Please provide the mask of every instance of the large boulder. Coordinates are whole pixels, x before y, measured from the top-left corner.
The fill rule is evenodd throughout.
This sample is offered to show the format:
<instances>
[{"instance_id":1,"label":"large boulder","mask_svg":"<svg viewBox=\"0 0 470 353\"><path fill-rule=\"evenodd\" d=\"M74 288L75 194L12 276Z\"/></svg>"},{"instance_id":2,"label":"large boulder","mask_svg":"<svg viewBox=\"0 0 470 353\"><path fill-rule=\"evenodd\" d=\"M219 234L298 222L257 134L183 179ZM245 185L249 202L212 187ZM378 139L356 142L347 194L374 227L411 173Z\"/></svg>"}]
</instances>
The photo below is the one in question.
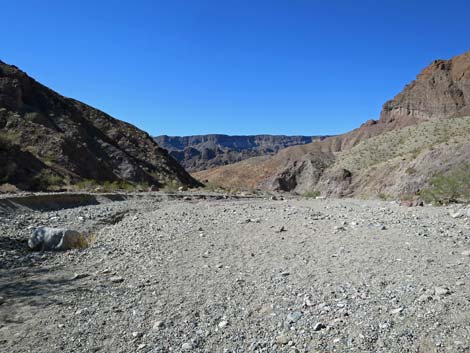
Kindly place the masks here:
<instances>
[{"instance_id":1,"label":"large boulder","mask_svg":"<svg viewBox=\"0 0 470 353\"><path fill-rule=\"evenodd\" d=\"M78 248L83 248L88 245L88 241L85 235L73 230L45 227L39 227L34 230L32 237L28 241L28 245L32 250L39 251L63 251Z\"/></svg>"}]
</instances>

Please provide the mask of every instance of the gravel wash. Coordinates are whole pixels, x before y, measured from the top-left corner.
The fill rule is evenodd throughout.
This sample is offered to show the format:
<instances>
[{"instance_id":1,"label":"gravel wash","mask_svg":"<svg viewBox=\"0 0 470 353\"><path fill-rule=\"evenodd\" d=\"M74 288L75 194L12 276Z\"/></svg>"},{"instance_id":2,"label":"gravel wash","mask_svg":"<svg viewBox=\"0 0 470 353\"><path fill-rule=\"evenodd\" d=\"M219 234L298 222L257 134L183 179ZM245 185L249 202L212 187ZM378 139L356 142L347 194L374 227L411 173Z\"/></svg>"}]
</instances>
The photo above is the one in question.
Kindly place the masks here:
<instances>
[{"instance_id":1,"label":"gravel wash","mask_svg":"<svg viewBox=\"0 0 470 353\"><path fill-rule=\"evenodd\" d=\"M406 208L390 202L354 200L259 199L231 200L186 200L160 201L144 197L139 200L130 200L50 212L22 211L0 217L0 351L5 353L24 352L151 352L156 353L179 352L287 352L291 353L364 352L470 352L470 217L452 217L450 208ZM34 253L26 250L26 241L33 228L42 225L92 231L94 240L90 248L59 253Z\"/></svg>"}]
</instances>

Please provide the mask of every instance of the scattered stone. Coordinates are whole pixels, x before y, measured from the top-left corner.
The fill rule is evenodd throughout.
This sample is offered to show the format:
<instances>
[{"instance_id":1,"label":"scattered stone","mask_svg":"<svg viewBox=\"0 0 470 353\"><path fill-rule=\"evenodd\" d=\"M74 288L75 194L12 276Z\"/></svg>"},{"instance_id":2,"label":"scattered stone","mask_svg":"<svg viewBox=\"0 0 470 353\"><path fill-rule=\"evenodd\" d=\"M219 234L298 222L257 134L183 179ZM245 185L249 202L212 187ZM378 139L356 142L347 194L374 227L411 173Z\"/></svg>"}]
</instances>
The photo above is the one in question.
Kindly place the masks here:
<instances>
[{"instance_id":1,"label":"scattered stone","mask_svg":"<svg viewBox=\"0 0 470 353\"><path fill-rule=\"evenodd\" d=\"M458 286L464 286L465 284L465 282L463 281L457 281L456 284Z\"/></svg>"},{"instance_id":2,"label":"scattered stone","mask_svg":"<svg viewBox=\"0 0 470 353\"><path fill-rule=\"evenodd\" d=\"M159 329L164 327L164 322L162 321L155 321L153 325L153 329L155 330L159 330Z\"/></svg>"},{"instance_id":3,"label":"scattered stone","mask_svg":"<svg viewBox=\"0 0 470 353\"><path fill-rule=\"evenodd\" d=\"M461 255L463 256L470 257L470 250L466 250L462 252Z\"/></svg>"},{"instance_id":4,"label":"scattered stone","mask_svg":"<svg viewBox=\"0 0 470 353\"><path fill-rule=\"evenodd\" d=\"M296 323L302 317L302 313L298 311L294 311L296 312L289 313L287 316L287 322L290 323Z\"/></svg>"},{"instance_id":5,"label":"scattered stone","mask_svg":"<svg viewBox=\"0 0 470 353\"><path fill-rule=\"evenodd\" d=\"M289 340L289 337L286 335L283 334L276 337L276 343L280 345L284 345L288 344Z\"/></svg>"},{"instance_id":6,"label":"scattered stone","mask_svg":"<svg viewBox=\"0 0 470 353\"><path fill-rule=\"evenodd\" d=\"M313 328L313 331L319 331L326 328L326 327L327 326L322 323L316 323Z\"/></svg>"},{"instance_id":7,"label":"scattered stone","mask_svg":"<svg viewBox=\"0 0 470 353\"><path fill-rule=\"evenodd\" d=\"M309 307L314 306L314 304L311 300L310 296L309 295L305 295L307 296L304 296L303 304L305 307Z\"/></svg>"},{"instance_id":8,"label":"scattered stone","mask_svg":"<svg viewBox=\"0 0 470 353\"><path fill-rule=\"evenodd\" d=\"M86 273L82 273L78 274L77 273L72 276L71 280L77 280L85 278L89 276L90 275Z\"/></svg>"},{"instance_id":9,"label":"scattered stone","mask_svg":"<svg viewBox=\"0 0 470 353\"><path fill-rule=\"evenodd\" d=\"M228 324L228 321L224 320L224 321L219 322L218 327L221 329L225 328Z\"/></svg>"},{"instance_id":10,"label":"scattered stone","mask_svg":"<svg viewBox=\"0 0 470 353\"><path fill-rule=\"evenodd\" d=\"M188 342L184 342L186 343L183 343L181 347L183 351L188 351L193 349L193 347L192 343Z\"/></svg>"},{"instance_id":11,"label":"scattered stone","mask_svg":"<svg viewBox=\"0 0 470 353\"><path fill-rule=\"evenodd\" d=\"M428 294L423 294L416 300L421 303L422 303L432 300L432 296Z\"/></svg>"},{"instance_id":12,"label":"scattered stone","mask_svg":"<svg viewBox=\"0 0 470 353\"><path fill-rule=\"evenodd\" d=\"M403 307L401 307L393 309L389 312L392 314L397 314L401 313L404 309Z\"/></svg>"},{"instance_id":13,"label":"scattered stone","mask_svg":"<svg viewBox=\"0 0 470 353\"><path fill-rule=\"evenodd\" d=\"M109 280L114 283L120 283L124 281L124 279L122 277L118 276L113 276L112 278L111 276Z\"/></svg>"},{"instance_id":14,"label":"scattered stone","mask_svg":"<svg viewBox=\"0 0 470 353\"><path fill-rule=\"evenodd\" d=\"M435 295L442 296L449 295L451 293L449 289L450 288L444 287L437 287L434 289Z\"/></svg>"}]
</instances>

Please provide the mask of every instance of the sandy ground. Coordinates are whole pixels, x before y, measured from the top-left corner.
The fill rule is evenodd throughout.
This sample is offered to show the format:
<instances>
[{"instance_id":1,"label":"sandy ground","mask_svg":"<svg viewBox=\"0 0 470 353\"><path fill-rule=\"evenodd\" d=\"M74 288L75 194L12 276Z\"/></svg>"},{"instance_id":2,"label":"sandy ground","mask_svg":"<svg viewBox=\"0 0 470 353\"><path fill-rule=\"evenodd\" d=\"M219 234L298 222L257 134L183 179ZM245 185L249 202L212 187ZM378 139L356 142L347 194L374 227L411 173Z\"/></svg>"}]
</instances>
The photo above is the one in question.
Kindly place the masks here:
<instances>
[{"instance_id":1,"label":"sandy ground","mask_svg":"<svg viewBox=\"0 0 470 353\"><path fill-rule=\"evenodd\" d=\"M221 352L470 352L470 218L466 215L451 217L449 208L405 208L389 202L353 200L196 200L189 196L184 200L161 200L145 197L57 211L42 212L25 209L0 214L0 352ZM92 231L96 239L90 248L59 253L34 253L27 250L25 243L33 228L40 225L45 225Z\"/></svg>"}]
</instances>

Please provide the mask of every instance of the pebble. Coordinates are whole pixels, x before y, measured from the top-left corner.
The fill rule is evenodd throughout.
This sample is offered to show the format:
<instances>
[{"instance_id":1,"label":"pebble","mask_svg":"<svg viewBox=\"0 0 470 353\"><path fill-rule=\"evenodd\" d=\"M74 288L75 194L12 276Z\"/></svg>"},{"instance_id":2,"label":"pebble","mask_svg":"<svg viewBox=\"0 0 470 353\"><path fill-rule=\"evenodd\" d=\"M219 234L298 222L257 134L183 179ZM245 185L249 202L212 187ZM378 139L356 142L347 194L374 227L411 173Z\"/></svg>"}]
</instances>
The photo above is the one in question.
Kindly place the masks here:
<instances>
[{"instance_id":1,"label":"pebble","mask_svg":"<svg viewBox=\"0 0 470 353\"><path fill-rule=\"evenodd\" d=\"M89 274L85 273L77 274L77 273L73 275L71 279L72 280L76 280L85 278L89 276Z\"/></svg>"},{"instance_id":2,"label":"pebble","mask_svg":"<svg viewBox=\"0 0 470 353\"><path fill-rule=\"evenodd\" d=\"M155 321L153 325L153 329L156 330L160 329L160 328L164 327L164 322L162 321Z\"/></svg>"},{"instance_id":3,"label":"pebble","mask_svg":"<svg viewBox=\"0 0 470 353\"><path fill-rule=\"evenodd\" d=\"M184 343L183 343L181 347L183 351L188 351L193 349L193 347L192 343L188 342Z\"/></svg>"},{"instance_id":4,"label":"pebble","mask_svg":"<svg viewBox=\"0 0 470 353\"><path fill-rule=\"evenodd\" d=\"M276 343L280 345L286 345L289 341L289 337L286 335L280 335L276 337Z\"/></svg>"},{"instance_id":5,"label":"pebble","mask_svg":"<svg viewBox=\"0 0 470 353\"><path fill-rule=\"evenodd\" d=\"M434 291L436 295L440 296L449 295L450 293L450 292L449 288L445 287L436 287Z\"/></svg>"},{"instance_id":6,"label":"pebble","mask_svg":"<svg viewBox=\"0 0 470 353\"><path fill-rule=\"evenodd\" d=\"M302 313L298 311L294 311L296 312L289 313L287 316L287 322L290 323L294 323L298 321L299 321L302 316Z\"/></svg>"},{"instance_id":7,"label":"pebble","mask_svg":"<svg viewBox=\"0 0 470 353\"><path fill-rule=\"evenodd\" d=\"M470 257L470 250L465 250L467 251L464 251L460 254L463 256L465 256Z\"/></svg>"},{"instance_id":8,"label":"pebble","mask_svg":"<svg viewBox=\"0 0 470 353\"><path fill-rule=\"evenodd\" d=\"M389 312L392 314L397 314L401 313L404 309L403 307L399 307L399 308L394 309Z\"/></svg>"},{"instance_id":9,"label":"pebble","mask_svg":"<svg viewBox=\"0 0 470 353\"><path fill-rule=\"evenodd\" d=\"M118 276L114 276L109 279L109 280L114 283L120 283L124 281L124 279L122 277Z\"/></svg>"},{"instance_id":10,"label":"pebble","mask_svg":"<svg viewBox=\"0 0 470 353\"><path fill-rule=\"evenodd\" d=\"M226 327L228 325L228 321L224 321L226 320L219 322L218 327L222 329Z\"/></svg>"},{"instance_id":11,"label":"pebble","mask_svg":"<svg viewBox=\"0 0 470 353\"><path fill-rule=\"evenodd\" d=\"M316 323L313 328L313 331L319 331L325 328L327 328L325 327L327 326L322 323Z\"/></svg>"}]
</instances>

